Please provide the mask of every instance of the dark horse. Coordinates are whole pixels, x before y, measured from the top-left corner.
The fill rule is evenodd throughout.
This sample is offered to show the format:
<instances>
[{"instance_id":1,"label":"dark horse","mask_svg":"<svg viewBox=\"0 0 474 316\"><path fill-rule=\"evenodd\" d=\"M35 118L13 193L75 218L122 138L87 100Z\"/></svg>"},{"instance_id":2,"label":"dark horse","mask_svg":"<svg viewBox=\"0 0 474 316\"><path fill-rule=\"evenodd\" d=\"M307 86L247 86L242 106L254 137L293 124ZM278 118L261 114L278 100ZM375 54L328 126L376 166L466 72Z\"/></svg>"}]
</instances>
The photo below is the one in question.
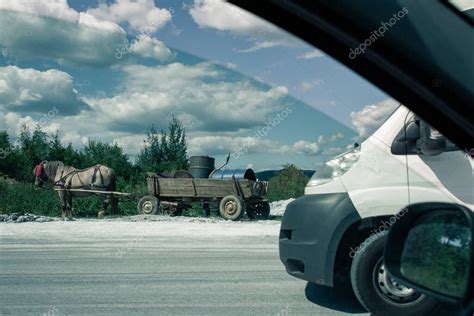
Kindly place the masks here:
<instances>
[{"instance_id":1,"label":"dark horse","mask_svg":"<svg viewBox=\"0 0 474 316\"><path fill-rule=\"evenodd\" d=\"M53 183L54 187L58 192L61 204L62 214L62 219L72 219L72 197L86 197L95 194L91 192L86 192L86 190L103 191L116 191L116 176L114 170L104 165L99 164L91 167L79 170L70 166L65 166L61 161L43 161L35 167L34 171L35 179L35 185L41 187L45 182L49 182ZM118 207L118 202L117 198L110 195L102 194L98 194L102 201L102 207L98 214L99 219L103 217L108 206L111 203L112 213L117 213ZM78 192L70 189L80 189L85 191Z\"/></svg>"}]
</instances>

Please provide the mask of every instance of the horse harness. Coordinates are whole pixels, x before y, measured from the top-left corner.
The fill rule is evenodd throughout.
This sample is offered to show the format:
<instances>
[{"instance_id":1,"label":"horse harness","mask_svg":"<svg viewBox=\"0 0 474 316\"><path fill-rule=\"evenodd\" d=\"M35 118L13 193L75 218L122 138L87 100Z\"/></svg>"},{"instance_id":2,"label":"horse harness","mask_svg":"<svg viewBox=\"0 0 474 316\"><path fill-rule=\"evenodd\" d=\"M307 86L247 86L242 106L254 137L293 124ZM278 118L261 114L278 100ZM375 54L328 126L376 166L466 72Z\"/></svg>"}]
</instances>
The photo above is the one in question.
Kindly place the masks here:
<instances>
[{"instance_id":1,"label":"horse harness","mask_svg":"<svg viewBox=\"0 0 474 316\"><path fill-rule=\"evenodd\" d=\"M102 173L100 169L103 165L99 164L94 166L94 172L92 176L91 185L85 185L82 181L79 173L89 170L91 168L82 169L78 170L74 170L64 175L64 170L62 170L60 179L53 184L63 187L65 189L70 189L72 185L72 181L75 175L81 184L79 188L84 189L94 189L95 187L102 188L106 188L104 182ZM101 185L99 186L94 185L98 174L100 177L100 181Z\"/></svg>"}]
</instances>

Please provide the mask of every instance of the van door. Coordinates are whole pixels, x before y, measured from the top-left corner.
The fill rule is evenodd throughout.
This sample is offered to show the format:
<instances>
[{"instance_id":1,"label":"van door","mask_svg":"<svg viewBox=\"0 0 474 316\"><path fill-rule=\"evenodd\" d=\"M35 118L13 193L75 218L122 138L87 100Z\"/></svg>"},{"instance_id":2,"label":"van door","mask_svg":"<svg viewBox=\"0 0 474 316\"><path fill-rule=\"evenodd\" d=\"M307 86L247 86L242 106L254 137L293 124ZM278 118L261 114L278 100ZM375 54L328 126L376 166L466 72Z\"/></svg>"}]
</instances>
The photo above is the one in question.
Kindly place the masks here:
<instances>
[{"instance_id":1,"label":"van door","mask_svg":"<svg viewBox=\"0 0 474 316\"><path fill-rule=\"evenodd\" d=\"M460 149L446 139L446 149L439 154L434 155L430 155L422 153L411 154L407 155L407 161L410 203L425 202L452 202L462 204L471 208L473 207L474 191L473 182L474 184L474 165L473 160L470 154ZM440 133L432 129L438 136L444 138Z\"/></svg>"}]
</instances>

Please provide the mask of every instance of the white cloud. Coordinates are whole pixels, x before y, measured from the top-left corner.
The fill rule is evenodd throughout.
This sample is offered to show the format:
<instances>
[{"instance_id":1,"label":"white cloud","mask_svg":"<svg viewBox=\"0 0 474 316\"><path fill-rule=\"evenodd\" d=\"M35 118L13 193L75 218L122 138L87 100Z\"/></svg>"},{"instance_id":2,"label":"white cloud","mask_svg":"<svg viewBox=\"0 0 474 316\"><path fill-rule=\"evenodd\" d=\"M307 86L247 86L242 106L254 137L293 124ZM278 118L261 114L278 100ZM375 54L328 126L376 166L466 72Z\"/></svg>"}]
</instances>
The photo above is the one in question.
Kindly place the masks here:
<instances>
[{"instance_id":1,"label":"white cloud","mask_svg":"<svg viewBox=\"0 0 474 316\"><path fill-rule=\"evenodd\" d=\"M283 145L276 141L266 139L258 140L257 138L249 136L238 136L234 137L230 136L218 136L209 135L205 136L191 137L188 142L188 150L190 155L203 155L201 154L215 155L239 152L244 148L247 153L281 153L289 151L289 146Z\"/></svg>"},{"instance_id":2,"label":"white cloud","mask_svg":"<svg viewBox=\"0 0 474 316\"><path fill-rule=\"evenodd\" d=\"M267 33L275 32L275 27L269 23L258 17L238 7L220 0L195 0L193 5L189 11L195 22L201 27L209 27L224 31L230 31L246 35L258 33L262 34Z\"/></svg>"},{"instance_id":3,"label":"white cloud","mask_svg":"<svg viewBox=\"0 0 474 316\"><path fill-rule=\"evenodd\" d=\"M103 119L103 124L109 124L111 128L118 130L142 131L144 127L152 123L165 125L169 118L173 114L183 121L188 129L204 131L233 131L243 128L251 128L262 125L270 114L284 107L282 99L289 92L284 85L266 89L259 88L247 81L230 82L225 80L225 75L219 71L212 64L204 63L193 65L186 65L179 63L167 64L169 65L150 67L139 65L129 65L122 68L125 78L121 88L122 92L110 98L85 99Z\"/></svg>"},{"instance_id":4,"label":"white cloud","mask_svg":"<svg viewBox=\"0 0 474 316\"><path fill-rule=\"evenodd\" d=\"M122 32L123 30L116 24L106 20L98 20L89 14L84 12L78 12L69 6L66 0L37 0L33 1L29 0L18 0L14 1L4 0L0 0L0 10L15 11L13 12L25 13L22 15L16 15L17 22L25 22L22 20L34 19L32 20L42 17L47 17L81 25L82 26L94 27L103 31L116 32Z\"/></svg>"},{"instance_id":5,"label":"white cloud","mask_svg":"<svg viewBox=\"0 0 474 316\"><path fill-rule=\"evenodd\" d=\"M328 136L321 135L317 140L313 142L305 140L299 140L291 144L283 144L278 141L269 139L258 139L257 137L245 136L216 136L210 135L193 137L189 139L188 143L189 155L217 155L229 153L229 152L236 155L241 154L266 153L284 155L290 155L294 154L310 156L314 156L321 153L321 146L336 142L344 137L341 132L336 134Z\"/></svg>"},{"instance_id":6,"label":"white cloud","mask_svg":"<svg viewBox=\"0 0 474 316\"><path fill-rule=\"evenodd\" d=\"M102 4L97 8L82 12L74 11L65 0L46 0L28 1L24 0L12 1L0 0L0 44L11 55L42 57L50 58L59 63L67 62L90 66L110 66L120 61L115 56L117 49L121 49L127 45L126 31L117 23L122 22L128 22L132 30L140 31L144 38L136 46L136 55L157 59L161 61L171 59L172 55L169 49L160 41L151 37L152 33L159 29L171 19L171 14L168 10L156 8L152 2L141 0L133 2L121 0L109 6Z\"/></svg>"},{"instance_id":7,"label":"white cloud","mask_svg":"<svg viewBox=\"0 0 474 316\"><path fill-rule=\"evenodd\" d=\"M78 19L78 13L73 9L69 7L66 0L18 0L14 1L8 0L0 0L0 9L5 10L22 12L37 15L45 16L59 19L71 22L76 22Z\"/></svg>"},{"instance_id":8,"label":"white cloud","mask_svg":"<svg viewBox=\"0 0 474 316\"><path fill-rule=\"evenodd\" d=\"M4 113L0 112L2 119L0 122L0 128L7 131L10 136L19 136L22 126L25 126L29 128L33 128L35 126L35 122L31 116L22 117L18 114L9 112L10 113Z\"/></svg>"},{"instance_id":9,"label":"white cloud","mask_svg":"<svg viewBox=\"0 0 474 316\"><path fill-rule=\"evenodd\" d=\"M237 50L237 52L246 53L252 53L262 49L275 47L278 46L285 46L285 41L260 41L262 42L258 42L252 46L248 48L244 49Z\"/></svg>"},{"instance_id":10,"label":"white cloud","mask_svg":"<svg viewBox=\"0 0 474 316\"><path fill-rule=\"evenodd\" d=\"M397 107L399 103L393 99L388 99L375 104L363 106L365 107L362 110L357 112L353 112L350 114L353 126L355 127L358 132L360 137L365 138L372 134L377 128L381 126L384 121L390 116Z\"/></svg>"},{"instance_id":11,"label":"white cloud","mask_svg":"<svg viewBox=\"0 0 474 316\"><path fill-rule=\"evenodd\" d=\"M140 36L135 45L133 45L132 52L139 56L147 58L152 58L163 62L168 61L174 59L175 55L164 43L154 38L147 36Z\"/></svg>"},{"instance_id":12,"label":"white cloud","mask_svg":"<svg viewBox=\"0 0 474 316\"><path fill-rule=\"evenodd\" d=\"M0 0L0 10L4 10L20 12L35 16L48 17L68 22L96 28L105 31L116 31L123 32L123 29L117 24L127 22L133 31L147 32L149 34L155 32L171 21L172 17L171 13L166 9L162 9L155 6L153 0L119 0L109 4L101 2L98 7L89 9L85 12L79 12L69 6L66 0Z\"/></svg>"},{"instance_id":13,"label":"white cloud","mask_svg":"<svg viewBox=\"0 0 474 316\"><path fill-rule=\"evenodd\" d=\"M298 58L305 59L310 59L317 58L325 56L324 53L317 49L311 51L309 51L298 57Z\"/></svg>"},{"instance_id":14,"label":"white cloud","mask_svg":"<svg viewBox=\"0 0 474 316\"><path fill-rule=\"evenodd\" d=\"M333 156L338 155L348 150L353 148L353 144L351 144L345 147L330 147L324 150L321 154L329 156Z\"/></svg>"},{"instance_id":15,"label":"white cloud","mask_svg":"<svg viewBox=\"0 0 474 316\"><path fill-rule=\"evenodd\" d=\"M82 136L75 130L70 130L72 131L68 131L63 135L61 137L61 141L63 144L67 144L71 143L73 146L77 148L87 144L89 142L89 138L84 136Z\"/></svg>"},{"instance_id":16,"label":"white cloud","mask_svg":"<svg viewBox=\"0 0 474 316\"><path fill-rule=\"evenodd\" d=\"M70 62L83 65L96 66L107 66L117 62L114 56L116 48L122 46L127 42L124 33L117 31L113 32L109 31L105 31L94 27L85 26L82 24L66 22L61 20L56 20L39 16L31 16L28 14L0 10L0 44L7 49L10 55L21 56L29 56L50 58L58 62Z\"/></svg>"},{"instance_id":17,"label":"white cloud","mask_svg":"<svg viewBox=\"0 0 474 316\"><path fill-rule=\"evenodd\" d=\"M300 140L293 144L293 150L298 153L302 153L308 155L315 155L319 153L320 151L320 147L318 143L305 141L304 140Z\"/></svg>"},{"instance_id":18,"label":"white cloud","mask_svg":"<svg viewBox=\"0 0 474 316\"><path fill-rule=\"evenodd\" d=\"M14 137L18 137L24 125L28 129L32 130L39 125L45 133L49 134L53 134L61 129L61 124L57 122L53 121L47 121L44 123L40 120L35 120L30 116L21 116L20 114L11 112L4 113L0 112L2 119L0 119L0 130L6 130L9 135Z\"/></svg>"},{"instance_id":19,"label":"white cloud","mask_svg":"<svg viewBox=\"0 0 474 316\"><path fill-rule=\"evenodd\" d=\"M224 65L228 68L233 70L237 68L238 66L236 64L229 62Z\"/></svg>"},{"instance_id":20,"label":"white cloud","mask_svg":"<svg viewBox=\"0 0 474 316\"><path fill-rule=\"evenodd\" d=\"M102 2L97 8L89 9L87 13L101 20L111 21L117 23L127 22L133 31L146 32L147 34L151 34L155 32L172 20L172 15L169 10L156 7L153 0L116 0L116 2L109 4Z\"/></svg>"},{"instance_id":21,"label":"white cloud","mask_svg":"<svg viewBox=\"0 0 474 316\"><path fill-rule=\"evenodd\" d=\"M301 89L306 92L314 88L315 87L319 86L324 83L324 81L320 79L316 79L318 80L302 81L301 84Z\"/></svg>"},{"instance_id":22,"label":"white cloud","mask_svg":"<svg viewBox=\"0 0 474 316\"><path fill-rule=\"evenodd\" d=\"M33 69L24 69L13 66L0 67L0 109L16 112L39 113L45 113L52 110L53 108L57 108L58 115L76 114L83 110L88 108L87 104L80 98L74 89L72 77L66 73L55 69L51 69L46 71L40 71Z\"/></svg>"},{"instance_id":23,"label":"white cloud","mask_svg":"<svg viewBox=\"0 0 474 316\"><path fill-rule=\"evenodd\" d=\"M145 136L143 135L126 135L128 136L123 136L114 138L112 142L118 145L123 148L124 152L133 157L136 157L140 152L143 148L145 144L144 141Z\"/></svg>"},{"instance_id":24,"label":"white cloud","mask_svg":"<svg viewBox=\"0 0 474 316\"><path fill-rule=\"evenodd\" d=\"M344 138L344 136L341 132L337 132L339 133L333 134L328 136L322 135L319 136L317 141L319 145L324 145L326 144L335 142Z\"/></svg>"},{"instance_id":25,"label":"white cloud","mask_svg":"<svg viewBox=\"0 0 474 316\"><path fill-rule=\"evenodd\" d=\"M223 31L227 31L239 36L243 36L250 39L255 43L252 47L239 51L242 52L253 52L263 48L268 48L276 46L294 46L301 45L299 40L266 21L236 6L221 0L195 0L189 11L189 12L195 22L202 28L211 28Z\"/></svg>"}]
</instances>

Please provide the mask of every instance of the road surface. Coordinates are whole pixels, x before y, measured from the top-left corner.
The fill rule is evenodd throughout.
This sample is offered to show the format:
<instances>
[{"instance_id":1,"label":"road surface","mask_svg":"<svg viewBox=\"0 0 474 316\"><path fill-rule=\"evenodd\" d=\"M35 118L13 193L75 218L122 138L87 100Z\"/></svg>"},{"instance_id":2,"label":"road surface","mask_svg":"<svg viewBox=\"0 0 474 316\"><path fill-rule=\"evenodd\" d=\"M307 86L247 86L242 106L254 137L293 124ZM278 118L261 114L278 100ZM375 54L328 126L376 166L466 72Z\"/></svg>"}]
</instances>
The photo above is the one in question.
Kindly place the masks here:
<instances>
[{"instance_id":1,"label":"road surface","mask_svg":"<svg viewBox=\"0 0 474 316\"><path fill-rule=\"evenodd\" d=\"M286 274L279 260L277 243L279 223L275 221L230 223L219 220L163 219L156 221L88 221L37 223L0 223L0 314L5 315L332 315L365 314L351 293L339 293L298 280Z\"/></svg>"}]
</instances>

